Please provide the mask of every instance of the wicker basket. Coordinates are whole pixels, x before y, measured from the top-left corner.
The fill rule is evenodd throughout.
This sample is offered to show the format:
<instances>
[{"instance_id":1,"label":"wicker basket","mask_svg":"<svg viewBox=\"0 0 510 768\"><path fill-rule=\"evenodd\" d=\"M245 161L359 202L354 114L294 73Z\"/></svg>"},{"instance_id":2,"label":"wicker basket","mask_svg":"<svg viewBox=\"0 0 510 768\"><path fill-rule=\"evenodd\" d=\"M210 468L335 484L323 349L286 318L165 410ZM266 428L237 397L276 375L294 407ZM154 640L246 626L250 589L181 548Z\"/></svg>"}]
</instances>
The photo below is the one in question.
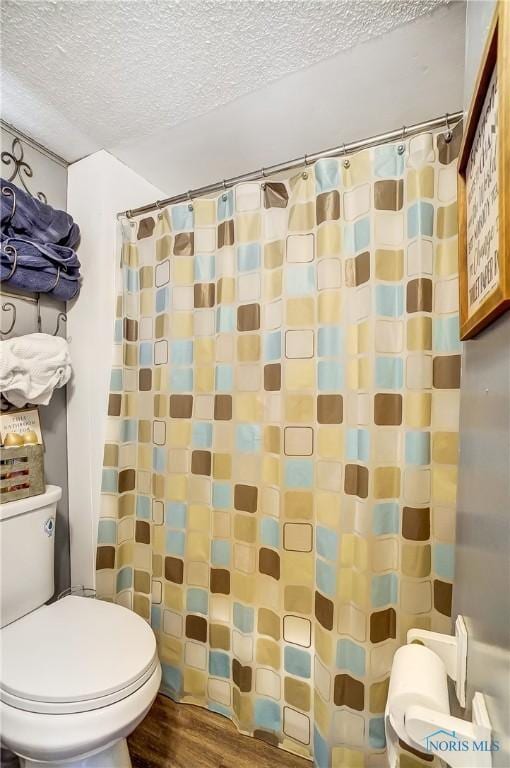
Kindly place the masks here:
<instances>
[{"instance_id":1,"label":"wicker basket","mask_svg":"<svg viewBox=\"0 0 510 768\"><path fill-rule=\"evenodd\" d=\"M43 493L45 489L43 449L43 445L28 445L24 446L4 448L0 446L0 502L3 503L33 496Z\"/></svg>"}]
</instances>

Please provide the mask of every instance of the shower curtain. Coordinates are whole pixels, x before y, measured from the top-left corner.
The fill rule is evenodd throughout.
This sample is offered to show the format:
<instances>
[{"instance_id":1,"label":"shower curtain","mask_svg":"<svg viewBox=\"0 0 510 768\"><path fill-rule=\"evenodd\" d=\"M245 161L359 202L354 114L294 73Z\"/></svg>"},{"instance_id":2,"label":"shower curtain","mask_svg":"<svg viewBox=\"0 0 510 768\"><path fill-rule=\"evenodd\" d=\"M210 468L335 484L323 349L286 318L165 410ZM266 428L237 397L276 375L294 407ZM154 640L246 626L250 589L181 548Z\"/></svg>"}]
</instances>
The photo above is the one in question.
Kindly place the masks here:
<instances>
[{"instance_id":1,"label":"shower curtain","mask_svg":"<svg viewBox=\"0 0 510 768\"><path fill-rule=\"evenodd\" d=\"M411 626L450 632L460 363L457 302L456 158L460 141L460 125L448 144L442 134L423 133L399 144L385 144L346 158L323 159L290 178L240 184L218 196L176 205L122 224L121 285L117 303L97 557L98 595L127 606L152 623L163 668L162 691L177 700L201 705L232 718L240 730L312 759L321 768L380 764L385 748L384 713L392 656Z\"/></svg>"}]
</instances>

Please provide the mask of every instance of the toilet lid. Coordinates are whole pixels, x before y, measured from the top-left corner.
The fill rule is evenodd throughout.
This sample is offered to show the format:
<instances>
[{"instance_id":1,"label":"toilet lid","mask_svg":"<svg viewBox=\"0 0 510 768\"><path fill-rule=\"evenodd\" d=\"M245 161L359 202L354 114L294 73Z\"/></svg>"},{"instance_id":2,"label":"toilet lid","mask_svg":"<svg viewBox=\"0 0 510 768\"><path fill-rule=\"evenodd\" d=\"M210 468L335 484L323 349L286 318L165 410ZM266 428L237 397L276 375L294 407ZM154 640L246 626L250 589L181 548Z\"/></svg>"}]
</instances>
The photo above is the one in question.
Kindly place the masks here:
<instances>
[{"instance_id":1,"label":"toilet lid","mask_svg":"<svg viewBox=\"0 0 510 768\"><path fill-rule=\"evenodd\" d=\"M124 697L118 693L124 691L128 695L145 681L157 664L156 643L152 629L140 616L121 606L98 600L69 596L48 606L44 606L2 629L0 633L1 658L0 669L0 693L3 700L16 706L13 699L22 701L21 707L30 711L83 711L105 705Z\"/></svg>"}]
</instances>

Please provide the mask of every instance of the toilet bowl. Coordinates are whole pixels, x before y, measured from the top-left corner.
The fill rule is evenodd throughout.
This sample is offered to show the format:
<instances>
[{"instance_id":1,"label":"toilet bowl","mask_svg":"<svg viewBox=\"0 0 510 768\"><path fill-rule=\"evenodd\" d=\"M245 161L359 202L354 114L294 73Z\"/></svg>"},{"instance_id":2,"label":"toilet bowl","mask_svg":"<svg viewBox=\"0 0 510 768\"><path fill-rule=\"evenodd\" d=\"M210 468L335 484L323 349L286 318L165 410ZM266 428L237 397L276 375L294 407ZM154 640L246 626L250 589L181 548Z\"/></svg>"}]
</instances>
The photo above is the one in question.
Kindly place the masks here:
<instances>
[{"instance_id":1,"label":"toilet bowl","mask_svg":"<svg viewBox=\"0 0 510 768\"><path fill-rule=\"evenodd\" d=\"M41 607L0 630L1 657L0 674L0 720L2 744L17 754L26 768L61 766L72 768L126 768L131 765L126 740L151 707L160 685L161 669L156 650L155 637L149 625L136 614L119 605L69 595L50 605Z\"/></svg>"}]
</instances>

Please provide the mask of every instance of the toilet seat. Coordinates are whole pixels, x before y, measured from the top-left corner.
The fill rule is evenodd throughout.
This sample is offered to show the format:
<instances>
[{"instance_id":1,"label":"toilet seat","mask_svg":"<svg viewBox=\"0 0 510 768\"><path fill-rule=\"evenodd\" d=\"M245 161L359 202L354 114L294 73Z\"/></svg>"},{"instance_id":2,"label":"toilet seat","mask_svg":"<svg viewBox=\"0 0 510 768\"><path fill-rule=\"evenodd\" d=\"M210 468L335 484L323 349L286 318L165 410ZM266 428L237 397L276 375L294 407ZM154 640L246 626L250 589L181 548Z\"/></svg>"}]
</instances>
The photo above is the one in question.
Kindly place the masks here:
<instances>
[{"instance_id":1,"label":"toilet seat","mask_svg":"<svg viewBox=\"0 0 510 768\"><path fill-rule=\"evenodd\" d=\"M0 700L11 706L33 713L50 714L69 714L83 712L107 706L129 696L143 685L153 674L159 663L156 651L155 637L149 625L140 617L122 606L97 600L69 596L50 605L38 609L1 630Z\"/></svg>"}]
</instances>

